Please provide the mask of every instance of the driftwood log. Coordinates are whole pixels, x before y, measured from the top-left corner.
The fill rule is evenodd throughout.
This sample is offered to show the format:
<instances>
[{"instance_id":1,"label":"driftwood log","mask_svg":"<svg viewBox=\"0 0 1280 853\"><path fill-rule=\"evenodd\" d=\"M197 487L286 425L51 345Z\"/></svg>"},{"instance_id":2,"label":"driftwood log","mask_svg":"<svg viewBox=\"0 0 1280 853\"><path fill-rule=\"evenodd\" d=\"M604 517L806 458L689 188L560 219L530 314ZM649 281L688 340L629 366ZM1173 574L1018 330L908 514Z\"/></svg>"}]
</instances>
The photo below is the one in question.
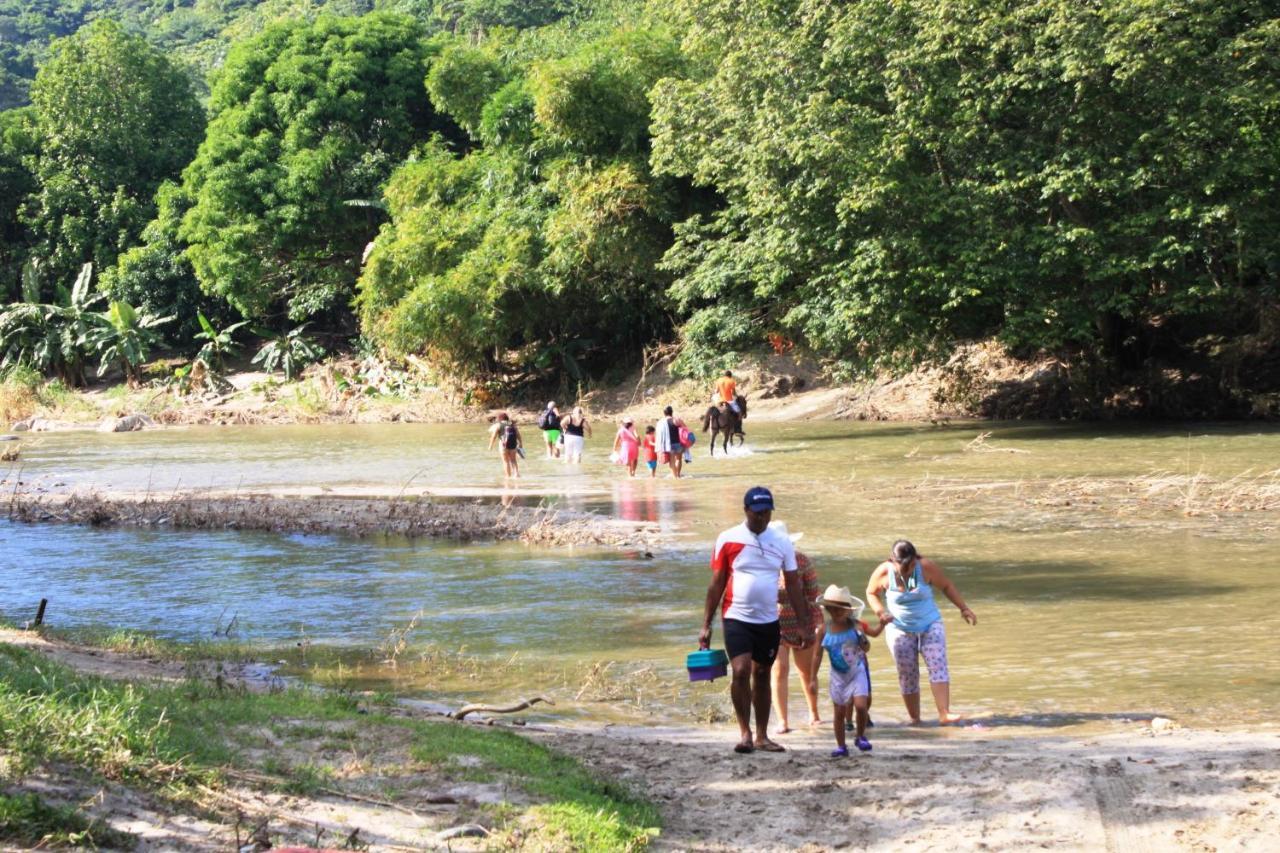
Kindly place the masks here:
<instances>
[{"instance_id":1,"label":"driftwood log","mask_svg":"<svg viewBox=\"0 0 1280 853\"><path fill-rule=\"evenodd\" d=\"M514 713L528 708L537 703L541 702L551 705L556 704L551 700L540 696L527 699L523 699L511 704L499 706L480 704L473 704L467 705L447 715L452 719L459 720L463 719L469 714L478 712L500 714Z\"/></svg>"}]
</instances>

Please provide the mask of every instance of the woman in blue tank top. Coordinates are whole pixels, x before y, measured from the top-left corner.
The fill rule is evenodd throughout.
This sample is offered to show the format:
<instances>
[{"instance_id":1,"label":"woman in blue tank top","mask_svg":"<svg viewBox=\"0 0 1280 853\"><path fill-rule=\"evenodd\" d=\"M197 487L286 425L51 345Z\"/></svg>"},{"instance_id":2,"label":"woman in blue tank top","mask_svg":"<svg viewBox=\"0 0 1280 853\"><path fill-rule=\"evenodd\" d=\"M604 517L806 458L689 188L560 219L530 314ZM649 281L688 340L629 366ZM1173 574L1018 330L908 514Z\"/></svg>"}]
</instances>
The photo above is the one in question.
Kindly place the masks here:
<instances>
[{"instance_id":1,"label":"woman in blue tank top","mask_svg":"<svg viewBox=\"0 0 1280 853\"><path fill-rule=\"evenodd\" d=\"M950 711L949 677L945 633L940 612L934 599L934 587L942 592L959 610L966 622L976 626L976 616L966 604L953 583L938 564L919 555L911 541L900 540L894 544L890 558L878 566L869 580L866 592L868 603L883 622L888 622L884 633L897 667L900 687L912 724L920 724L919 658L924 657L940 721L944 724L961 719Z\"/></svg>"}]
</instances>

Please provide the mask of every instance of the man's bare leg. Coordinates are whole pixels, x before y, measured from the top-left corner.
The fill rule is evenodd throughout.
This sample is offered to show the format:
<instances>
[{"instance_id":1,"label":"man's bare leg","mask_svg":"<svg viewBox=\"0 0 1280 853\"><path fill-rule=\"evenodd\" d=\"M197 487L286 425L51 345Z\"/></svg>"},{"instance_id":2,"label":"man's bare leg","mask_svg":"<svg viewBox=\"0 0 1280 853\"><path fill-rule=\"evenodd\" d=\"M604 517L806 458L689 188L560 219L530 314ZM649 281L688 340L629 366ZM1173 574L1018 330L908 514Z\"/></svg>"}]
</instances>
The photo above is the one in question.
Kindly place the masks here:
<instances>
[{"instance_id":1,"label":"man's bare leg","mask_svg":"<svg viewBox=\"0 0 1280 853\"><path fill-rule=\"evenodd\" d=\"M768 738L767 729L771 707L771 691L770 676L771 664L754 663L752 698L756 717L755 748L777 752L785 751L782 746Z\"/></svg>"},{"instance_id":2,"label":"man's bare leg","mask_svg":"<svg viewBox=\"0 0 1280 853\"><path fill-rule=\"evenodd\" d=\"M752 698L751 678L753 665L750 653L744 653L731 659L731 699L740 729L740 740L734 751L749 752L754 749L753 739L750 721Z\"/></svg>"}]
</instances>

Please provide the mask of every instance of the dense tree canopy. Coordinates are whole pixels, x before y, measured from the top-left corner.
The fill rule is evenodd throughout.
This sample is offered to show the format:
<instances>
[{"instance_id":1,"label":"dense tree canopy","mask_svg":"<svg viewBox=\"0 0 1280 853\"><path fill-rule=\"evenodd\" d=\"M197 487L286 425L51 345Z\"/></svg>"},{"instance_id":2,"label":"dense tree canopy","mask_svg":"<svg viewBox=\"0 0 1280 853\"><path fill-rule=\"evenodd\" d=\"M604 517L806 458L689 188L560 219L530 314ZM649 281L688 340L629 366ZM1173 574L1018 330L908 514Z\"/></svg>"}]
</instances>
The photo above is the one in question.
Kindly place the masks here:
<instances>
[{"instance_id":1,"label":"dense tree canopy","mask_svg":"<svg viewBox=\"0 0 1280 853\"><path fill-rule=\"evenodd\" d=\"M747 5L721 0L677 0L687 50L705 74L662 82L654 93L657 168L719 190L727 202L715 215L687 220L667 262L680 276L674 293L693 312L688 329L695 344L714 350L757 343L760 328L792 336L852 365L915 355L958 338L997 333L1022 346L1102 345L1115 353L1170 318L1275 299L1280 162L1277 68L1280 28L1272 5L1241 0L1168 3L933 0L830 2L774 0Z\"/></svg>"},{"instance_id":2,"label":"dense tree canopy","mask_svg":"<svg viewBox=\"0 0 1280 853\"><path fill-rule=\"evenodd\" d=\"M532 376L559 370L575 376L635 354L672 322L663 299L667 279L655 264L670 241L669 224L677 211L669 182L654 181L647 164L648 89L660 78L678 70L681 60L676 42L664 32L624 29L581 44L558 56L562 42L550 40L549 56L504 64L502 44L454 45L443 51L426 80L433 97L483 147L460 157L438 140L393 176L387 191L391 221L381 230L361 282L362 321L366 334L397 352L429 351L440 364L465 374L507 370Z\"/></svg>"},{"instance_id":3,"label":"dense tree canopy","mask_svg":"<svg viewBox=\"0 0 1280 853\"><path fill-rule=\"evenodd\" d=\"M45 273L54 282L68 282L86 261L100 269L112 265L119 253L131 246L154 213L154 194L164 180L176 178L193 154L205 120L186 74L139 37L128 35L114 22L103 20L55 43L32 88L35 146L27 161L36 186L21 212L31 230Z\"/></svg>"},{"instance_id":4,"label":"dense tree canopy","mask_svg":"<svg viewBox=\"0 0 1280 853\"><path fill-rule=\"evenodd\" d=\"M294 323L348 337L358 331L390 355L418 354L467 379L552 380L629 364L647 343L677 339L680 371L712 371L750 350L796 343L842 374L942 357L959 341L997 337L1018 349L1085 353L1106 372L1178 366L1216 376L1224 387L1244 375L1280 393L1280 9L1265 0L995 0L669 0L252 0L154 8L140 0L0 0L0 78L0 106L21 101L40 61L30 108L0 113L0 294L18 299L21 270L40 269L47 293L92 260L100 291L153 317L173 315L178 339L202 332L196 313L232 324L237 313L287 333ZM216 66L206 128L192 92L204 91L201 70ZM198 84L136 35L191 61Z\"/></svg>"},{"instance_id":5,"label":"dense tree canopy","mask_svg":"<svg viewBox=\"0 0 1280 853\"><path fill-rule=\"evenodd\" d=\"M376 203L382 183L415 143L426 137L433 115L422 88L427 56L421 28L410 18L382 13L356 18L321 17L313 23L293 22L276 25L233 50L213 89L209 130L196 158L184 175L184 187L195 203L185 215L179 234L204 290L223 296L247 316L262 316L281 306L297 321L343 305L358 274L362 251L378 226Z\"/></svg>"}]
</instances>

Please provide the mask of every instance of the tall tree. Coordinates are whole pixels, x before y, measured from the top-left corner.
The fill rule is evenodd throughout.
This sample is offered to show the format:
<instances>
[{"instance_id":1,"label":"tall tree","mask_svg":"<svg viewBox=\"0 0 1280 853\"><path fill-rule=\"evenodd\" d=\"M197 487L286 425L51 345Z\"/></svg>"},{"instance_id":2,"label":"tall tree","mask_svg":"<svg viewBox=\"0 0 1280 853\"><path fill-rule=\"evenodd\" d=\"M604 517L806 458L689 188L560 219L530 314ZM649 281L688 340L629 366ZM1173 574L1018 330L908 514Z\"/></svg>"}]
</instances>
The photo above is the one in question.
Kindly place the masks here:
<instances>
[{"instance_id":1,"label":"tall tree","mask_svg":"<svg viewBox=\"0 0 1280 853\"><path fill-rule=\"evenodd\" d=\"M367 201L378 199L381 185L416 143L427 137L434 115L422 88L428 55L420 26L407 16L379 13L357 18L322 17L313 22L283 22L234 47L214 86L208 133L184 179L185 190L194 201L179 232L203 289L223 296L247 316L264 316L283 308L295 322L329 311L343 311L359 270L362 251L377 230L381 213Z\"/></svg>"},{"instance_id":2,"label":"tall tree","mask_svg":"<svg viewBox=\"0 0 1280 853\"><path fill-rule=\"evenodd\" d=\"M69 280L84 263L91 262L99 269L112 265L119 253L132 245L155 211L153 197L161 182L178 176L195 151L203 126L203 113L193 93L188 75L140 38L128 34L115 22L103 19L71 36L55 42L32 87L38 150L29 163L37 185L25 213L50 281Z\"/></svg>"},{"instance_id":3,"label":"tall tree","mask_svg":"<svg viewBox=\"0 0 1280 853\"><path fill-rule=\"evenodd\" d=\"M671 239L670 223L676 211L672 181L654 179L647 165L648 88L681 64L678 43L664 30L625 28L560 49L561 41L530 36L510 50L489 44L454 46L443 52L427 83L480 147L460 156L438 141L394 174L385 191L391 220L382 228L360 282L361 321L365 334L397 353L427 352L439 365L464 376L582 377L590 370L613 364L671 328L663 297L668 278L655 266ZM536 46L550 43L547 53L537 57ZM522 58L506 64L498 57L514 55Z\"/></svg>"},{"instance_id":4,"label":"tall tree","mask_svg":"<svg viewBox=\"0 0 1280 853\"><path fill-rule=\"evenodd\" d=\"M725 197L720 211L684 222L667 264L679 275L675 293L693 314L685 332L695 349L757 344L766 332L795 337L852 367L916 357L964 337L997 334L1016 345L1096 347L1113 359L1139 359L1164 337L1187 341L1194 331L1177 327L1213 311L1225 319L1247 307L1274 306L1280 271L1280 145L1279 28L1273 5L1249 0L1189 0L1171 5L1137 0L1103 0L1066 4L1050 0L860 0L839 4L808 0L676 0L690 61L703 71L694 80L666 80L656 88L654 163L661 173L687 177Z\"/></svg>"},{"instance_id":5,"label":"tall tree","mask_svg":"<svg viewBox=\"0 0 1280 853\"><path fill-rule=\"evenodd\" d=\"M35 139L35 118L30 107L0 112L0 303L19 298L21 270L28 259L32 241L29 231L20 220L20 211L27 198L36 188L35 178L28 165L36 150Z\"/></svg>"}]
</instances>

